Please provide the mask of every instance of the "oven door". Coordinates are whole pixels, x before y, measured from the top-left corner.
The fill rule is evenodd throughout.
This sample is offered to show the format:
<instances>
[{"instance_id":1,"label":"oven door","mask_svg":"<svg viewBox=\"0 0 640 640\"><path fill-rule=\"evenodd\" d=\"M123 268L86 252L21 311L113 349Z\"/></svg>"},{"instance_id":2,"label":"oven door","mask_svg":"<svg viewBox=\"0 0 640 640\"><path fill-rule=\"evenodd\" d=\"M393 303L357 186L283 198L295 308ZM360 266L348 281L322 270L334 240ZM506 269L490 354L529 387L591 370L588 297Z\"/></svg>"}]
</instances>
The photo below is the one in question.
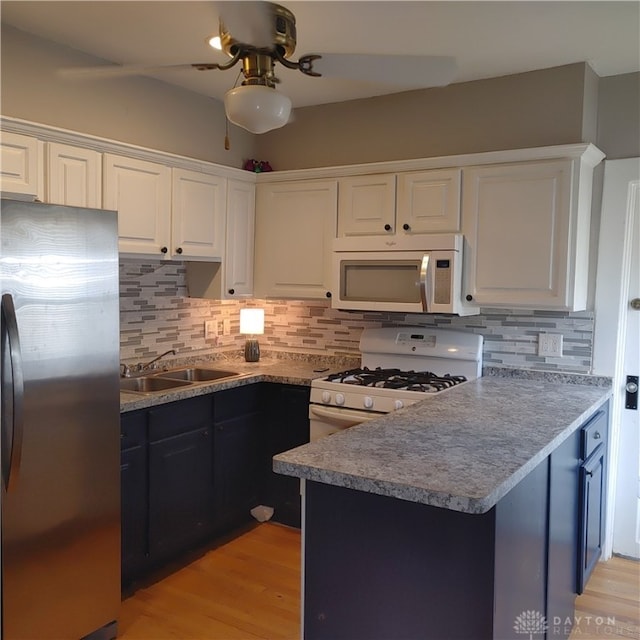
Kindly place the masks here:
<instances>
[{"instance_id":1,"label":"oven door","mask_svg":"<svg viewBox=\"0 0 640 640\"><path fill-rule=\"evenodd\" d=\"M313 442L337 432L367 421L380 417L385 414L374 412L370 412L351 409L311 404L309 407L310 431L310 441Z\"/></svg>"}]
</instances>

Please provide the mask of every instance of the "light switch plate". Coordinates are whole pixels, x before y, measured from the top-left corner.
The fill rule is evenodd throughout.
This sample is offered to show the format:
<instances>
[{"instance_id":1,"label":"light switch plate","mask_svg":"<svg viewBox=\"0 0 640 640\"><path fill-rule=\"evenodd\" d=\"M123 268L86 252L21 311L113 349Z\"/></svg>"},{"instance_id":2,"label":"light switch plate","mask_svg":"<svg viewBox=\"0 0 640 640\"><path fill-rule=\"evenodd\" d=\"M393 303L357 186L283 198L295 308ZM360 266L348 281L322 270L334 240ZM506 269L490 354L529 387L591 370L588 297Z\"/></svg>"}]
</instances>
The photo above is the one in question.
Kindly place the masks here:
<instances>
[{"instance_id":1,"label":"light switch plate","mask_svg":"<svg viewBox=\"0 0 640 640\"><path fill-rule=\"evenodd\" d=\"M217 327L217 320L206 320L204 324L205 332L205 339L210 339L218 336Z\"/></svg>"},{"instance_id":2,"label":"light switch plate","mask_svg":"<svg viewBox=\"0 0 640 640\"><path fill-rule=\"evenodd\" d=\"M563 338L562 334L540 333L538 341L538 355L544 357L562 357L563 353Z\"/></svg>"}]
</instances>

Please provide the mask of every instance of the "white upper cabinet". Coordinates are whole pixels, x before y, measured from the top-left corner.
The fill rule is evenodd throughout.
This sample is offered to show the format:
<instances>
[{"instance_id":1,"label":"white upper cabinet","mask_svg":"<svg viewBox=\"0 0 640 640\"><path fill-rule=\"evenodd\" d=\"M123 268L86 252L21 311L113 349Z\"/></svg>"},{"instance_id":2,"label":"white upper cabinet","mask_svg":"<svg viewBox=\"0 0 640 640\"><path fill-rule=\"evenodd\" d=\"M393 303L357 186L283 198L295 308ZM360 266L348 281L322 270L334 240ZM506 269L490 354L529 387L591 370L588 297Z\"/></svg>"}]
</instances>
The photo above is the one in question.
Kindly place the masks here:
<instances>
[{"instance_id":1,"label":"white upper cabinet","mask_svg":"<svg viewBox=\"0 0 640 640\"><path fill-rule=\"evenodd\" d=\"M42 200L44 198L43 187L43 143L36 138L11 132L3 131L0 137L0 190L5 194L14 194L22 196L28 196Z\"/></svg>"},{"instance_id":2,"label":"white upper cabinet","mask_svg":"<svg viewBox=\"0 0 640 640\"><path fill-rule=\"evenodd\" d=\"M388 236L460 231L460 193L461 169L453 168L390 174L379 174L344 177L339 180L338 238L362 236Z\"/></svg>"},{"instance_id":3,"label":"white upper cabinet","mask_svg":"<svg viewBox=\"0 0 640 640\"><path fill-rule=\"evenodd\" d=\"M567 310L585 310L587 298L590 216L593 163L568 158L555 160L474 167L464 169L462 227L465 240L464 258L465 276L463 295L470 296L474 304L484 307L502 307Z\"/></svg>"},{"instance_id":4,"label":"white upper cabinet","mask_svg":"<svg viewBox=\"0 0 640 640\"><path fill-rule=\"evenodd\" d=\"M50 203L81 207L102 208L101 182L102 178L102 156L98 151L58 143L48 142L46 146L46 201Z\"/></svg>"},{"instance_id":5,"label":"white upper cabinet","mask_svg":"<svg viewBox=\"0 0 640 640\"><path fill-rule=\"evenodd\" d=\"M396 178L394 174L374 174L341 178L339 182L338 217L338 237L393 234L395 231Z\"/></svg>"},{"instance_id":6,"label":"white upper cabinet","mask_svg":"<svg viewBox=\"0 0 640 640\"><path fill-rule=\"evenodd\" d=\"M332 242L336 232L337 196L337 180L302 180L293 182L269 183L258 184L256 203L256 239L254 272L256 297L303 298L321 298L330 297Z\"/></svg>"},{"instance_id":7,"label":"white upper cabinet","mask_svg":"<svg viewBox=\"0 0 640 640\"><path fill-rule=\"evenodd\" d=\"M170 256L175 259L221 261L224 255L225 243L225 220L227 179L218 176L182 169L173 168L172 185L171 237Z\"/></svg>"},{"instance_id":8,"label":"white upper cabinet","mask_svg":"<svg viewBox=\"0 0 640 640\"><path fill-rule=\"evenodd\" d=\"M149 255L160 257L168 255L170 245L171 225L171 169L160 164L112 154L105 154L103 159L104 169L104 186L103 203L105 209L118 211L119 251L126 254Z\"/></svg>"},{"instance_id":9,"label":"white upper cabinet","mask_svg":"<svg viewBox=\"0 0 640 640\"><path fill-rule=\"evenodd\" d=\"M222 293L222 298L244 298L253 296L254 245L255 225L255 185L237 180L228 180L227 193L227 214L226 251L224 265L224 289Z\"/></svg>"},{"instance_id":10,"label":"white upper cabinet","mask_svg":"<svg viewBox=\"0 0 640 640\"><path fill-rule=\"evenodd\" d=\"M397 174L397 228L404 233L412 233L419 234L423 233L454 232L460 230L460 205L461 169L441 169Z\"/></svg>"}]
</instances>

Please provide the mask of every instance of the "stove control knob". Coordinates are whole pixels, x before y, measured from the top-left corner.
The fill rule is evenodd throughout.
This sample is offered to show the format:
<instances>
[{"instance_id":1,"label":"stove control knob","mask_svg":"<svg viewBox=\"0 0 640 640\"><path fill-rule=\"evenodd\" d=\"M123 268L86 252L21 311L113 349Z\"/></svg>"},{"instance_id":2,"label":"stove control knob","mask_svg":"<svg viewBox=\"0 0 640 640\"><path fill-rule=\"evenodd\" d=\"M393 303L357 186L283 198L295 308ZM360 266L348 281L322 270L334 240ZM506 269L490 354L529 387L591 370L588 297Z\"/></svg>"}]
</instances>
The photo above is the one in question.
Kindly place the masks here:
<instances>
[{"instance_id":1,"label":"stove control knob","mask_svg":"<svg viewBox=\"0 0 640 640\"><path fill-rule=\"evenodd\" d=\"M340 393L336 393L335 400L336 405L340 405L338 406L344 405L345 401L345 397L344 394Z\"/></svg>"},{"instance_id":2,"label":"stove control knob","mask_svg":"<svg viewBox=\"0 0 640 640\"><path fill-rule=\"evenodd\" d=\"M331 402L331 395L329 391L323 391L322 394L321 399L323 403L328 404Z\"/></svg>"},{"instance_id":3,"label":"stove control knob","mask_svg":"<svg viewBox=\"0 0 640 640\"><path fill-rule=\"evenodd\" d=\"M394 401L394 408L395 410L402 409L404 406L404 404L402 400L397 399L397 400Z\"/></svg>"},{"instance_id":4,"label":"stove control knob","mask_svg":"<svg viewBox=\"0 0 640 640\"><path fill-rule=\"evenodd\" d=\"M370 409L372 408L374 403L373 398L369 396L365 396L363 400L363 404L365 408Z\"/></svg>"}]
</instances>

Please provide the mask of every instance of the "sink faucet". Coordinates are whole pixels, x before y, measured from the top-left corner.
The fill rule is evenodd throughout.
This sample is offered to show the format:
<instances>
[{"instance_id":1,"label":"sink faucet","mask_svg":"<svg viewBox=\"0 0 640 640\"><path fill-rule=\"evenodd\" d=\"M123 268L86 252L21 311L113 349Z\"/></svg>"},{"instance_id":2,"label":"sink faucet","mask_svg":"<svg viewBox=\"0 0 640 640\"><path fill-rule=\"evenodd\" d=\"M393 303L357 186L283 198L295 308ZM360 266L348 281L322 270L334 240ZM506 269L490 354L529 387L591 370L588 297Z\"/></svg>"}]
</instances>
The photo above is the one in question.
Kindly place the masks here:
<instances>
[{"instance_id":1,"label":"sink faucet","mask_svg":"<svg viewBox=\"0 0 640 640\"><path fill-rule=\"evenodd\" d=\"M145 371L155 367L151 366L153 365L162 358L170 354L176 355L176 351L173 349L169 349L171 350L166 351L150 361L146 363L142 363L138 366L140 371Z\"/></svg>"}]
</instances>

